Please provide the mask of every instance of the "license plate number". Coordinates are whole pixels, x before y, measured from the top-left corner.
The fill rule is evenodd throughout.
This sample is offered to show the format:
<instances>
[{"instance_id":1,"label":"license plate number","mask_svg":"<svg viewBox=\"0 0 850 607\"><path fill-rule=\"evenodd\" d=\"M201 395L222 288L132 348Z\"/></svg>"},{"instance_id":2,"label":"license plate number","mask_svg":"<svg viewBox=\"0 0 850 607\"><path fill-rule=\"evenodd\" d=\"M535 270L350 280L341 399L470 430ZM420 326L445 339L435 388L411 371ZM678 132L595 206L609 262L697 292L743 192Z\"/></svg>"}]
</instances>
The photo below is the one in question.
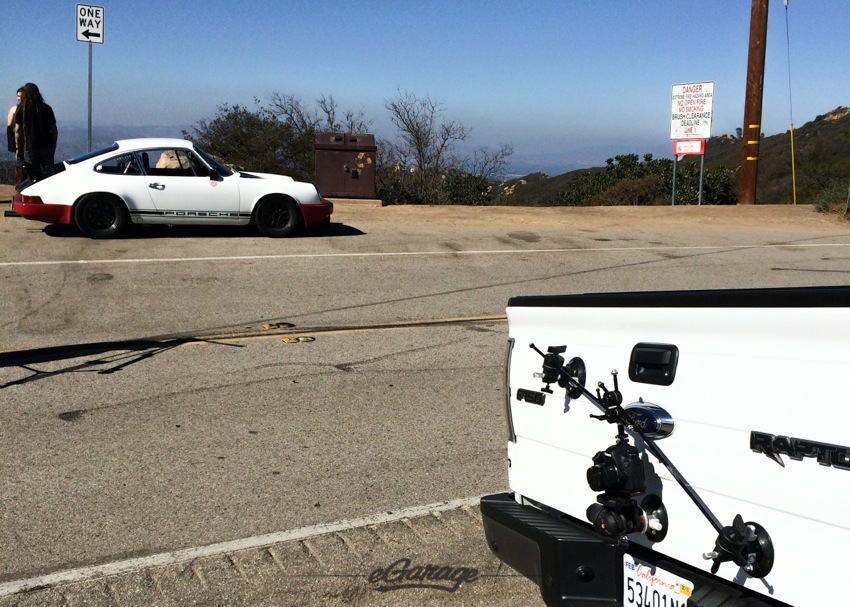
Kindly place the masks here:
<instances>
[{"instance_id":1,"label":"license plate number","mask_svg":"<svg viewBox=\"0 0 850 607\"><path fill-rule=\"evenodd\" d=\"M686 607L688 599L693 591L693 583L683 578L644 561L636 558L629 554L624 554L624 594L622 603L624 607Z\"/></svg>"}]
</instances>

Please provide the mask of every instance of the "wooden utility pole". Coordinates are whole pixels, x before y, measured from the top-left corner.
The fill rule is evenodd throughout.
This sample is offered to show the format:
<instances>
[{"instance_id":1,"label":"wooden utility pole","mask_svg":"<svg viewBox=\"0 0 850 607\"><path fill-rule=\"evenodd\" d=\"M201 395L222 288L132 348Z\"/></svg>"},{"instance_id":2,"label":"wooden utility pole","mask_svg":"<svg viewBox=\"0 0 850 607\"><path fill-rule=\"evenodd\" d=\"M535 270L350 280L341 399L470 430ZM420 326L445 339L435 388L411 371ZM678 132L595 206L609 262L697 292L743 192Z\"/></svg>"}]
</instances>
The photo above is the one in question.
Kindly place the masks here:
<instances>
[{"instance_id":1,"label":"wooden utility pole","mask_svg":"<svg viewBox=\"0 0 850 607\"><path fill-rule=\"evenodd\" d=\"M744 115L743 144L739 182L738 204L754 204L756 195L759 149L761 133L762 101L768 13L768 0L752 0L749 48Z\"/></svg>"}]
</instances>

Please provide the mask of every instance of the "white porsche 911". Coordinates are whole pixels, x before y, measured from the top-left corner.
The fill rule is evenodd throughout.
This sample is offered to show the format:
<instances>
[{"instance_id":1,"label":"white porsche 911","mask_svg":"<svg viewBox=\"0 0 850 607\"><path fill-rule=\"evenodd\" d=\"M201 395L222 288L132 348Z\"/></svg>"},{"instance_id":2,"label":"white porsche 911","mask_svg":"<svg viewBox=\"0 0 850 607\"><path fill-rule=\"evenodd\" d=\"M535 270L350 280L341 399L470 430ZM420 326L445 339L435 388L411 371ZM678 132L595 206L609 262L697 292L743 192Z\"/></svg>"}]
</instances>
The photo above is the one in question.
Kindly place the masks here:
<instances>
[{"instance_id":1,"label":"white porsche 911","mask_svg":"<svg viewBox=\"0 0 850 607\"><path fill-rule=\"evenodd\" d=\"M296 181L290 177L272 174L234 171L225 167L190 141L178 139L151 138L118 141L106 148L83 155L56 165L48 176L33 182L25 181L15 195L13 210L23 217L41 222L73 225L90 238L108 238L120 235L130 224L208 225L255 225L262 234L271 237L289 236L301 228L323 227L329 225L334 204L322 197L313 184Z\"/></svg>"}]
</instances>

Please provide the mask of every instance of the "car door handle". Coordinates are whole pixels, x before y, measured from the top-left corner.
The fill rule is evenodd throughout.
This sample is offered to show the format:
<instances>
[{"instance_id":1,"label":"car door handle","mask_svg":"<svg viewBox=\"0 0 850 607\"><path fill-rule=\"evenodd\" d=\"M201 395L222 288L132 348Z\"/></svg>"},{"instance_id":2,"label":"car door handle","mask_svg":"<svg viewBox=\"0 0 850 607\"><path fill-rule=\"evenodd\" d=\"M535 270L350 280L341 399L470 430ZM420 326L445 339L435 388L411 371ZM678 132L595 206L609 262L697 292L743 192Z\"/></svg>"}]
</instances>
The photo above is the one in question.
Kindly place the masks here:
<instances>
[{"instance_id":1,"label":"car door handle","mask_svg":"<svg viewBox=\"0 0 850 607\"><path fill-rule=\"evenodd\" d=\"M149 183L148 186L149 187L153 189L160 190L164 190L166 185L155 182L153 183Z\"/></svg>"}]
</instances>

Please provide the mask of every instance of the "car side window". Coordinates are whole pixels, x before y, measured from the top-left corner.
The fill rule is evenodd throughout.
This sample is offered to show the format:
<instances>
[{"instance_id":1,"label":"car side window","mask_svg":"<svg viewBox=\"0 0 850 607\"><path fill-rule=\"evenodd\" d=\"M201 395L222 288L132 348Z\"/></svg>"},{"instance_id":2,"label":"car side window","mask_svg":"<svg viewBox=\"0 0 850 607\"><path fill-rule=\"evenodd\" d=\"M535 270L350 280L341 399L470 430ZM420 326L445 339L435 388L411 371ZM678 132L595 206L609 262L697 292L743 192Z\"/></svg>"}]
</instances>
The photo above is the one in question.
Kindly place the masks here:
<instances>
[{"instance_id":1,"label":"car side window","mask_svg":"<svg viewBox=\"0 0 850 607\"><path fill-rule=\"evenodd\" d=\"M194 171L196 176L208 177L210 174L210 168L206 166L202 160L196 155L190 152L188 154L189 160Z\"/></svg>"},{"instance_id":2,"label":"car side window","mask_svg":"<svg viewBox=\"0 0 850 607\"><path fill-rule=\"evenodd\" d=\"M141 175L141 169L134 153L128 152L105 160L95 165L94 171L98 173L116 175Z\"/></svg>"},{"instance_id":3,"label":"car side window","mask_svg":"<svg viewBox=\"0 0 850 607\"><path fill-rule=\"evenodd\" d=\"M196 176L196 160L194 163L192 156L187 150L179 149L152 149L141 152L146 174L154 176L182 176L189 177ZM209 172L208 169L199 175L206 176Z\"/></svg>"}]
</instances>

